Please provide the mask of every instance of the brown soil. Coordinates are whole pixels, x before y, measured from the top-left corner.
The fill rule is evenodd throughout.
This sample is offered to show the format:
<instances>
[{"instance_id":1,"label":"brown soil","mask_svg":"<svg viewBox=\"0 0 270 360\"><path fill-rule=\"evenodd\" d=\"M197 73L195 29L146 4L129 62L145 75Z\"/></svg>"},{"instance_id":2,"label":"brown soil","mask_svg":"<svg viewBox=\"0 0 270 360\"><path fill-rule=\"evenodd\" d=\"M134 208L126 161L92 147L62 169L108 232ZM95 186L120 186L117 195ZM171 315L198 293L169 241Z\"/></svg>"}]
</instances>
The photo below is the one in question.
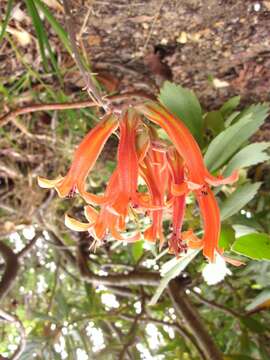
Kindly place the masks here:
<instances>
[{"instance_id":1,"label":"brown soil","mask_svg":"<svg viewBox=\"0 0 270 360\"><path fill-rule=\"evenodd\" d=\"M85 47L87 55L91 60L96 71L106 75L113 83L118 79L118 90L138 89L157 91L164 79L173 79L175 82L194 89L206 109L214 109L232 95L238 94L242 95L242 105L258 101L270 100L270 0L257 1L245 0L136 0L131 1L123 0L71 0L77 27L76 31L79 44ZM41 58L38 54L38 47L31 21L23 1L17 1L16 6L16 15L9 23L12 29L24 30L32 36L31 44L21 47L24 59L38 70L42 68ZM14 76L18 78L23 72L24 67L4 40L1 50L0 61L0 80ZM55 0L44 0L59 21L64 25L64 15L62 6ZM59 54L59 41L49 26L47 26L51 43ZM68 68L72 65L72 60L61 51L60 66ZM0 5L0 15L5 13L7 1L3 0ZM66 84L74 80L69 77Z\"/></svg>"},{"instance_id":2,"label":"brown soil","mask_svg":"<svg viewBox=\"0 0 270 360\"><path fill-rule=\"evenodd\" d=\"M139 0L132 1L119 0L115 1L92 1L92 7L83 38L93 62L97 69L105 69L113 74L116 72L122 81L122 88L135 84L137 87L148 88L151 84L149 77L159 85L164 79L172 77L175 82L194 89L205 106L213 108L221 103L230 96L240 93L245 103L269 99L270 72L270 1L248 1L230 0L226 1L174 0L167 1L149 0L145 1ZM78 8L79 18L83 19L89 5L89 1L85 1L85 5ZM211 79L216 79L213 86Z\"/></svg>"}]
</instances>

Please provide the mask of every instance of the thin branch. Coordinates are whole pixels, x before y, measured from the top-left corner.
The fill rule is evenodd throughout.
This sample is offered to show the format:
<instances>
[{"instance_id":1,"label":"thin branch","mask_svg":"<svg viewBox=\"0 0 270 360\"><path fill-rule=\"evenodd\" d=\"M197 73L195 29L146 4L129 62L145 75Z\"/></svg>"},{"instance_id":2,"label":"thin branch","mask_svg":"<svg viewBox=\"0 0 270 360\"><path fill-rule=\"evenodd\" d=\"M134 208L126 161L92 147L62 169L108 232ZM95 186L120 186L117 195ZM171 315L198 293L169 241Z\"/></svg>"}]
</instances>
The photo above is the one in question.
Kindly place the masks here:
<instances>
[{"instance_id":1,"label":"thin branch","mask_svg":"<svg viewBox=\"0 0 270 360\"><path fill-rule=\"evenodd\" d=\"M27 255L32 249L36 243L40 236L42 236L42 232L41 231L37 231L35 235L25 246L21 251L19 251L17 255L19 259L21 259Z\"/></svg>"},{"instance_id":2,"label":"thin branch","mask_svg":"<svg viewBox=\"0 0 270 360\"><path fill-rule=\"evenodd\" d=\"M11 356L9 360L18 360L23 352L25 348L26 344L26 333L23 325L21 321L15 316L8 313L1 309L0 310L0 320L2 320L2 319L9 322L13 324L17 327L20 334L20 343L17 348L13 355Z\"/></svg>"},{"instance_id":3,"label":"thin branch","mask_svg":"<svg viewBox=\"0 0 270 360\"><path fill-rule=\"evenodd\" d=\"M116 295L121 296L119 297L129 298L133 298L137 297L138 294L135 293L127 287L111 286L107 286L108 291L109 290Z\"/></svg>"},{"instance_id":4,"label":"thin branch","mask_svg":"<svg viewBox=\"0 0 270 360\"><path fill-rule=\"evenodd\" d=\"M197 350L199 354L203 360L207 360L207 359L201 349L198 345L198 344L195 337L188 331L182 326L178 323L174 322L172 323L161 320L156 319L151 317L152 316L145 316L141 318L140 317L139 322L146 323L146 324L150 323L154 324L158 326L165 326L170 327L180 334L179 335L186 339L186 340L191 342ZM125 314L121 314L119 317L125 320L132 320L134 317L130 315Z\"/></svg>"},{"instance_id":5,"label":"thin branch","mask_svg":"<svg viewBox=\"0 0 270 360\"><path fill-rule=\"evenodd\" d=\"M107 320L104 320L104 322L105 322L112 333L116 333L115 334L120 344L122 344L124 336L121 330L114 325L114 324ZM131 351L128 348L127 351L127 356L129 360L131 360L133 359Z\"/></svg>"},{"instance_id":6,"label":"thin branch","mask_svg":"<svg viewBox=\"0 0 270 360\"><path fill-rule=\"evenodd\" d=\"M196 308L192 305L185 292L185 289L179 283L177 279L175 279L170 282L167 290L172 302L176 312L177 316L184 319L190 331L194 336L198 344L207 360L222 360L223 358L222 354L215 344L213 340L204 325L203 321L200 316Z\"/></svg>"},{"instance_id":7,"label":"thin branch","mask_svg":"<svg viewBox=\"0 0 270 360\"><path fill-rule=\"evenodd\" d=\"M202 303L209 306L209 307L214 308L220 310L229 315L234 317L239 318L241 317L241 313L235 311L222 305L210 300L206 299L202 296L196 292L194 290L190 289L191 293Z\"/></svg>"},{"instance_id":8,"label":"thin branch","mask_svg":"<svg viewBox=\"0 0 270 360\"><path fill-rule=\"evenodd\" d=\"M53 303L53 301L55 297L55 295L59 280L60 260L61 259L58 259L56 269L54 276L54 281L53 286L52 288L50 297L47 309L47 313L49 314L51 310Z\"/></svg>"},{"instance_id":9,"label":"thin branch","mask_svg":"<svg viewBox=\"0 0 270 360\"><path fill-rule=\"evenodd\" d=\"M104 100L101 95L100 92L96 86L92 77L87 71L82 61L77 47L75 33L75 26L71 12L70 5L68 0L63 0L64 9L65 13L65 19L67 30L70 40L72 50L74 59L81 73L83 79L85 83L85 88L89 95L92 100L99 106L103 107L104 111L108 112L110 108L110 100Z\"/></svg>"},{"instance_id":10,"label":"thin branch","mask_svg":"<svg viewBox=\"0 0 270 360\"><path fill-rule=\"evenodd\" d=\"M158 273L154 272L140 271L136 271L138 272L134 272L126 274L113 274L106 276L102 276L94 274L91 274L87 276L84 276L84 280L93 284L93 285L116 286L121 287L141 285L146 286L157 286L160 282L160 277Z\"/></svg>"},{"instance_id":11,"label":"thin branch","mask_svg":"<svg viewBox=\"0 0 270 360\"><path fill-rule=\"evenodd\" d=\"M138 326L138 322L141 315L141 313L134 317L134 320L128 334L127 335L128 341L127 341L119 355L119 360L125 360L125 355L129 350L130 347L134 344L136 336L136 334Z\"/></svg>"},{"instance_id":12,"label":"thin branch","mask_svg":"<svg viewBox=\"0 0 270 360\"><path fill-rule=\"evenodd\" d=\"M17 255L13 252L9 246L4 243L5 242L0 241L0 252L2 255L4 259L6 265L5 267L5 271L2 277L0 284L0 303L8 293L14 282L19 270L19 263Z\"/></svg>"},{"instance_id":13,"label":"thin branch","mask_svg":"<svg viewBox=\"0 0 270 360\"><path fill-rule=\"evenodd\" d=\"M157 272L139 271L133 271L127 274L112 274L107 276L97 275L93 273L89 269L86 273L86 270L81 276L83 280L92 284L95 286L101 285L105 286L122 287L126 287L139 285L150 286L157 286L160 281L160 276ZM47 230L49 235L56 244L57 245L63 247L60 250L63 255L68 262L77 270L79 270L78 265L76 258L69 249L65 248L64 244L54 232L50 230Z\"/></svg>"},{"instance_id":14,"label":"thin branch","mask_svg":"<svg viewBox=\"0 0 270 360\"><path fill-rule=\"evenodd\" d=\"M5 125L14 118L20 115L39 111L62 110L75 109L79 109L91 107L95 107L96 105L92 100L88 100L86 101L80 101L68 103L61 103L39 104L34 104L24 107L13 110L9 112L0 118L0 125L1 127ZM117 102L128 99L135 98L153 99L153 96L150 95L143 92L130 92L109 97L112 102Z\"/></svg>"},{"instance_id":15,"label":"thin branch","mask_svg":"<svg viewBox=\"0 0 270 360\"><path fill-rule=\"evenodd\" d=\"M39 237L43 234L42 233L41 231L38 231L32 239L27 243L23 249L16 254L14 252L14 254L17 258L17 260L21 260L23 258L31 251ZM0 270L2 270L5 266L4 262L3 264L2 262L0 265Z\"/></svg>"}]
</instances>

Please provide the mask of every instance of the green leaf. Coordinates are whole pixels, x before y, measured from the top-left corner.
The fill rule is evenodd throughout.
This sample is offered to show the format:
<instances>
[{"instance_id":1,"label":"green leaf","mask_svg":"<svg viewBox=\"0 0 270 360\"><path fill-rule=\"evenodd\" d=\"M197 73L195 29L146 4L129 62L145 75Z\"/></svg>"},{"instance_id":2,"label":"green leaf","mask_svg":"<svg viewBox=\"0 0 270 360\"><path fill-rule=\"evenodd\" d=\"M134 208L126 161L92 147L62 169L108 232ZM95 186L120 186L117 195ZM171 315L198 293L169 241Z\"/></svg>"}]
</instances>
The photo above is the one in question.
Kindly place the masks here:
<instances>
[{"instance_id":1,"label":"green leaf","mask_svg":"<svg viewBox=\"0 0 270 360\"><path fill-rule=\"evenodd\" d=\"M144 252L143 245L144 242L142 241L138 241L132 244L132 255L135 262L136 262L140 259Z\"/></svg>"},{"instance_id":2,"label":"green leaf","mask_svg":"<svg viewBox=\"0 0 270 360\"><path fill-rule=\"evenodd\" d=\"M253 143L245 147L236 154L229 162L223 174L225 176L227 176L233 172L233 170L242 168L257 164L265 161L269 159L270 157L267 153L263 152L270 147L270 142L261 142L259 143Z\"/></svg>"},{"instance_id":3,"label":"green leaf","mask_svg":"<svg viewBox=\"0 0 270 360\"><path fill-rule=\"evenodd\" d=\"M221 228L221 231L219 241L219 247L225 250L229 250L231 246L235 240L235 231L232 226L227 224L223 224Z\"/></svg>"},{"instance_id":4,"label":"green leaf","mask_svg":"<svg viewBox=\"0 0 270 360\"><path fill-rule=\"evenodd\" d=\"M223 129L224 131L224 119L220 111L212 111L207 113L204 119L205 125L205 127L211 130L212 130L213 134L215 135L219 134Z\"/></svg>"},{"instance_id":5,"label":"green leaf","mask_svg":"<svg viewBox=\"0 0 270 360\"><path fill-rule=\"evenodd\" d=\"M244 317L240 319L243 325L253 332L258 333L262 333L267 330L267 327L265 326L257 320L250 317Z\"/></svg>"},{"instance_id":6,"label":"green leaf","mask_svg":"<svg viewBox=\"0 0 270 360\"><path fill-rule=\"evenodd\" d=\"M267 116L269 110L269 106L265 104L259 104L261 105L252 106L247 110L242 113L240 119L234 124L229 127L218 135L213 140L210 144L204 157L206 165L210 171L214 171L218 169L225 164L228 159L242 146L249 137L255 133L262 124Z\"/></svg>"},{"instance_id":7,"label":"green leaf","mask_svg":"<svg viewBox=\"0 0 270 360\"><path fill-rule=\"evenodd\" d=\"M254 233L252 234L245 235L236 239L231 249L235 252L253 259L260 260L270 260L270 239L269 235L262 233Z\"/></svg>"},{"instance_id":8,"label":"green leaf","mask_svg":"<svg viewBox=\"0 0 270 360\"><path fill-rule=\"evenodd\" d=\"M223 118L227 118L235 109L239 104L240 102L240 96L237 96L233 97L224 103L220 110L221 114L222 114Z\"/></svg>"},{"instance_id":9,"label":"green leaf","mask_svg":"<svg viewBox=\"0 0 270 360\"><path fill-rule=\"evenodd\" d=\"M155 305L160 297L162 293L165 289L170 281L171 280L179 275L188 265L196 256L199 252L201 250L195 249L197 250L192 250L190 249L186 254L179 258L174 258L170 260L162 266L161 273L161 274L164 278L161 281L154 295L151 300L150 299L149 305Z\"/></svg>"},{"instance_id":10,"label":"green leaf","mask_svg":"<svg viewBox=\"0 0 270 360\"><path fill-rule=\"evenodd\" d=\"M258 182L253 184L249 183L245 184L239 187L220 205L221 217L222 221L223 221L228 218L235 214L245 206L256 194L261 184L262 183Z\"/></svg>"},{"instance_id":11,"label":"green leaf","mask_svg":"<svg viewBox=\"0 0 270 360\"><path fill-rule=\"evenodd\" d=\"M263 291L257 296L256 296L250 304L245 307L246 311L252 311L259 308L270 307L270 290L268 289L267 289Z\"/></svg>"},{"instance_id":12,"label":"green leaf","mask_svg":"<svg viewBox=\"0 0 270 360\"><path fill-rule=\"evenodd\" d=\"M168 81L166 81L161 89L158 97L160 102L174 115L182 120L189 129L194 136L200 145L202 143L203 121L202 116L202 112L200 104L196 96L193 91L184 88Z\"/></svg>"}]
</instances>

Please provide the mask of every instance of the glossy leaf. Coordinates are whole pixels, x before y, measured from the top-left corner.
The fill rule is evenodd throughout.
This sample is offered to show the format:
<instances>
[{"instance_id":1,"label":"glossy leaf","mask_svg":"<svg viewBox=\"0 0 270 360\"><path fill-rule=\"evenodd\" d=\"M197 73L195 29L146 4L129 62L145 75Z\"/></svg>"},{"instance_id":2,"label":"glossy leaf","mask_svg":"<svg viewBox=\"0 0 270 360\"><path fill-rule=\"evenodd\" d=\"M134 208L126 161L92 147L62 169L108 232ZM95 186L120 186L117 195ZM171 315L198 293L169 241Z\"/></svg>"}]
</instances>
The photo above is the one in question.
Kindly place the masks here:
<instances>
[{"instance_id":1,"label":"glossy leaf","mask_svg":"<svg viewBox=\"0 0 270 360\"><path fill-rule=\"evenodd\" d=\"M132 244L132 255L135 262L136 262L140 259L143 254L144 250L143 247L143 243L145 242L141 241L138 241Z\"/></svg>"},{"instance_id":2,"label":"glossy leaf","mask_svg":"<svg viewBox=\"0 0 270 360\"><path fill-rule=\"evenodd\" d=\"M150 305L155 305L160 297L162 293L165 289L170 281L171 280L176 277L180 275L180 274L196 256L199 252L201 250L195 249L197 250L188 250L187 254L186 254L179 258L174 258L169 261L163 265L161 270L161 274L163 277L156 291L149 304Z\"/></svg>"},{"instance_id":3,"label":"glossy leaf","mask_svg":"<svg viewBox=\"0 0 270 360\"><path fill-rule=\"evenodd\" d=\"M213 133L213 135L217 135L218 134L223 130L224 130L224 119L220 111L212 111L207 113L204 119L205 125L206 128L210 129Z\"/></svg>"},{"instance_id":4,"label":"glossy leaf","mask_svg":"<svg viewBox=\"0 0 270 360\"><path fill-rule=\"evenodd\" d=\"M223 221L228 218L235 214L245 206L249 201L253 199L261 185L261 182L251 184L249 183L243 185L239 187L220 205L221 217Z\"/></svg>"},{"instance_id":5,"label":"glossy leaf","mask_svg":"<svg viewBox=\"0 0 270 360\"><path fill-rule=\"evenodd\" d=\"M189 129L200 145L202 142L202 135L203 125L202 112L200 104L196 96L193 91L184 88L179 85L174 84L168 81L166 81L160 91L159 98L160 102L174 115L183 121Z\"/></svg>"},{"instance_id":6,"label":"glossy leaf","mask_svg":"<svg viewBox=\"0 0 270 360\"><path fill-rule=\"evenodd\" d=\"M227 118L235 109L239 104L240 102L240 96L236 96L234 97L233 97L224 103L220 110L221 113L224 118Z\"/></svg>"},{"instance_id":7,"label":"glossy leaf","mask_svg":"<svg viewBox=\"0 0 270 360\"><path fill-rule=\"evenodd\" d=\"M258 260L270 260L270 239L269 235L261 233L254 233L252 234L245 235L236 239L231 249L235 252L242 255Z\"/></svg>"},{"instance_id":8,"label":"glossy leaf","mask_svg":"<svg viewBox=\"0 0 270 360\"><path fill-rule=\"evenodd\" d=\"M269 110L269 106L265 104L255 106L251 106L248 110L241 114L240 119L236 123L232 125L222 132L216 137L213 140L210 144L204 157L206 165L210 171L214 171L218 169L225 164L228 159L245 143L249 137L255 133L262 124L267 116Z\"/></svg>"},{"instance_id":9,"label":"glossy leaf","mask_svg":"<svg viewBox=\"0 0 270 360\"><path fill-rule=\"evenodd\" d=\"M229 250L230 248L230 247L235 240L235 231L232 226L227 224L223 224L221 228L220 236L219 241L219 247L225 250Z\"/></svg>"},{"instance_id":10,"label":"glossy leaf","mask_svg":"<svg viewBox=\"0 0 270 360\"><path fill-rule=\"evenodd\" d=\"M229 162L224 172L224 176L227 176L233 172L233 170L242 168L257 164L265 161L269 159L270 157L267 153L263 152L270 146L270 142L261 142L259 143L253 143L245 147L236 154Z\"/></svg>"}]
</instances>

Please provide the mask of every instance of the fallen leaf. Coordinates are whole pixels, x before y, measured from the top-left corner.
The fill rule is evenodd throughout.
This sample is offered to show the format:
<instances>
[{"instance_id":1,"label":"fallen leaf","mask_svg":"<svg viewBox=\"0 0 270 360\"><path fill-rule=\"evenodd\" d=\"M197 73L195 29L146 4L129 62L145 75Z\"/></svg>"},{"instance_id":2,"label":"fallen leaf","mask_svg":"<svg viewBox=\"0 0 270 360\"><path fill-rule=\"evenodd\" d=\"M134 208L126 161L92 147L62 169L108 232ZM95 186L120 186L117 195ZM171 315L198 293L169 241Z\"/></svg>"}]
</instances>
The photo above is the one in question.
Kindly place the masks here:
<instances>
[{"instance_id":1,"label":"fallen leaf","mask_svg":"<svg viewBox=\"0 0 270 360\"><path fill-rule=\"evenodd\" d=\"M186 32L181 32L180 36L176 39L176 42L183 44L185 44L187 41L188 37Z\"/></svg>"},{"instance_id":2,"label":"fallen leaf","mask_svg":"<svg viewBox=\"0 0 270 360\"><path fill-rule=\"evenodd\" d=\"M217 78L214 78L212 82L214 87L217 88L224 88L229 86L230 84L226 81L221 80Z\"/></svg>"},{"instance_id":3,"label":"fallen leaf","mask_svg":"<svg viewBox=\"0 0 270 360\"><path fill-rule=\"evenodd\" d=\"M10 26L7 27L7 32L13 35L16 39L20 45L25 47L26 46L31 42L31 36L28 32L23 29L19 29L19 30L14 28Z\"/></svg>"},{"instance_id":4,"label":"fallen leaf","mask_svg":"<svg viewBox=\"0 0 270 360\"><path fill-rule=\"evenodd\" d=\"M43 1L47 6L60 11L63 13L64 12L63 10L63 6L56 0L43 0Z\"/></svg>"},{"instance_id":5,"label":"fallen leaf","mask_svg":"<svg viewBox=\"0 0 270 360\"><path fill-rule=\"evenodd\" d=\"M89 44L89 45L94 46L99 46L101 42L101 37L98 35L89 35L87 40Z\"/></svg>"},{"instance_id":6,"label":"fallen leaf","mask_svg":"<svg viewBox=\"0 0 270 360\"><path fill-rule=\"evenodd\" d=\"M267 9L268 10L270 11L270 1L263 1L263 4Z\"/></svg>"}]
</instances>

